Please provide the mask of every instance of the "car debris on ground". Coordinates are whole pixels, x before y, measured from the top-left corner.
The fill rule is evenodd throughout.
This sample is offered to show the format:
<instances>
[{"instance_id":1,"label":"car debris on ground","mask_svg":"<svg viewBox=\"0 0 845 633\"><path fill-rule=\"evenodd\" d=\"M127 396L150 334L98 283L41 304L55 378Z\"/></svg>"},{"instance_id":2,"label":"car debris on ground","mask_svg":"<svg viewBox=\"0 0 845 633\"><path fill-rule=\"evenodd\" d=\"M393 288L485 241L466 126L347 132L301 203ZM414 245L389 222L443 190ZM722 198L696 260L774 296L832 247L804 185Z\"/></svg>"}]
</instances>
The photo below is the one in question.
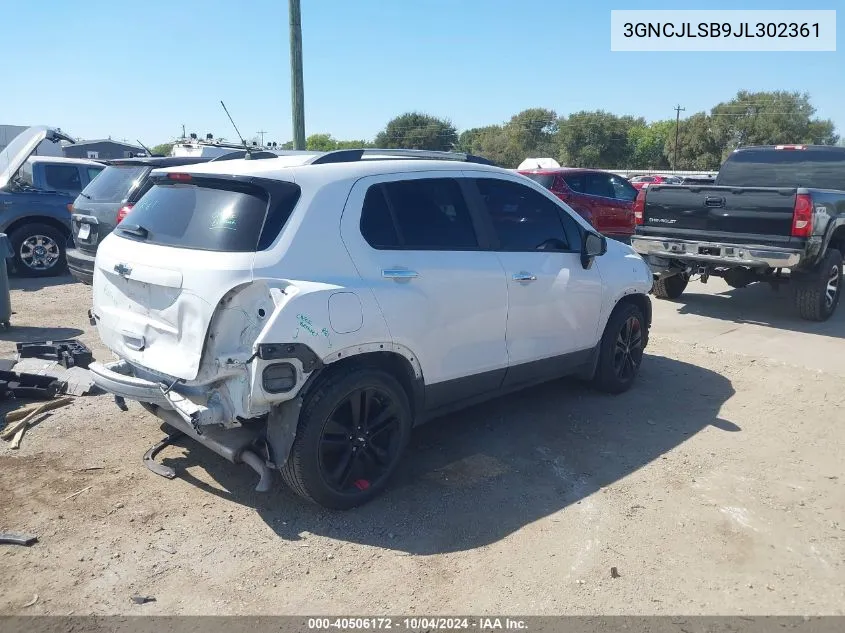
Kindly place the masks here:
<instances>
[{"instance_id":1,"label":"car debris on ground","mask_svg":"<svg viewBox=\"0 0 845 633\"><path fill-rule=\"evenodd\" d=\"M13 533L0 533L0 544L9 544L26 546L30 546L38 541L38 537L34 535L30 535Z\"/></svg>"}]
</instances>

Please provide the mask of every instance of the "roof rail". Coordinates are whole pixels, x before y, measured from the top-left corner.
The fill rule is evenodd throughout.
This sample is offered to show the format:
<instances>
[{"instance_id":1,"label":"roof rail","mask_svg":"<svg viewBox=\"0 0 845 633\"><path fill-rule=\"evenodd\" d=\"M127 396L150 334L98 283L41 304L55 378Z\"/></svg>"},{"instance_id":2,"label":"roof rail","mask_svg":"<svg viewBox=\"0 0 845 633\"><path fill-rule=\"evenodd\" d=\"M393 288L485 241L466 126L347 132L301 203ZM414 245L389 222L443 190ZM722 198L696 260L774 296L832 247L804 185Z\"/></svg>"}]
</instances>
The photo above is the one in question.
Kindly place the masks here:
<instances>
[{"instance_id":1,"label":"roof rail","mask_svg":"<svg viewBox=\"0 0 845 633\"><path fill-rule=\"evenodd\" d=\"M233 160L238 159L245 159L248 154L250 159L260 159L277 158L278 155L268 151L256 151L238 150L212 158L209 162Z\"/></svg>"},{"instance_id":2,"label":"roof rail","mask_svg":"<svg viewBox=\"0 0 845 633\"><path fill-rule=\"evenodd\" d=\"M494 162L482 157L465 153L441 151L402 149L349 149L324 152L308 161L309 165L354 162L365 160L393 159L400 160L447 160L474 163L495 166Z\"/></svg>"}]
</instances>

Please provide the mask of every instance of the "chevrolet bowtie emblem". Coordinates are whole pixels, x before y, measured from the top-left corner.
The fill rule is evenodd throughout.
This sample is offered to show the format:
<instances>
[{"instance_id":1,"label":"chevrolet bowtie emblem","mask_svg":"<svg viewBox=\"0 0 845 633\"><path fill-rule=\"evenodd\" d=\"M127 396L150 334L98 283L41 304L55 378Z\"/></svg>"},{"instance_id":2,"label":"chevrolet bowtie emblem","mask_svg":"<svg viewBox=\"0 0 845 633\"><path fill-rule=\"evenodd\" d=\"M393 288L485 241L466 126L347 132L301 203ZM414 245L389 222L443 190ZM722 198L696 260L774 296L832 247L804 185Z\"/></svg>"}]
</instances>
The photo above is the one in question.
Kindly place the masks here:
<instances>
[{"instance_id":1,"label":"chevrolet bowtie emblem","mask_svg":"<svg viewBox=\"0 0 845 633\"><path fill-rule=\"evenodd\" d=\"M121 276L126 277L131 274L132 270L128 265L121 263L114 266L114 272Z\"/></svg>"}]
</instances>

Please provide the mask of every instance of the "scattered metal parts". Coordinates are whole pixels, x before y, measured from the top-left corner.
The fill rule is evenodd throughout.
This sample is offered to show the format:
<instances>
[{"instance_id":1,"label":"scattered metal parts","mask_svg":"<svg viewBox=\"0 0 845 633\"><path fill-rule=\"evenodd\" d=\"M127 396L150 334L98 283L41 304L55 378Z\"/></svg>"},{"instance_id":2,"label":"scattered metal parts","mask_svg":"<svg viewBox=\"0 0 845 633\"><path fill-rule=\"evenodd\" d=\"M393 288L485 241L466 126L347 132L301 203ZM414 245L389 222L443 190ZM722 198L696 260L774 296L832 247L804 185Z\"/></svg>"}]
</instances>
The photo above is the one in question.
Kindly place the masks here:
<instances>
[{"instance_id":1,"label":"scattered metal parts","mask_svg":"<svg viewBox=\"0 0 845 633\"><path fill-rule=\"evenodd\" d=\"M177 476L173 468L160 464L155 461L156 455L176 440L185 435L185 433L177 429L173 429L168 435L159 442L150 448L144 455L142 460L145 467L154 473L168 479L173 479Z\"/></svg>"},{"instance_id":2,"label":"scattered metal parts","mask_svg":"<svg viewBox=\"0 0 845 633\"><path fill-rule=\"evenodd\" d=\"M130 599L133 603L140 605L151 602L155 602L156 598L152 596L133 595Z\"/></svg>"},{"instance_id":3,"label":"scattered metal parts","mask_svg":"<svg viewBox=\"0 0 845 633\"><path fill-rule=\"evenodd\" d=\"M621 577L616 566L610 568L610 573L612 578L617 578Z\"/></svg>"},{"instance_id":4,"label":"scattered metal parts","mask_svg":"<svg viewBox=\"0 0 845 633\"><path fill-rule=\"evenodd\" d=\"M27 399L50 400L66 389L66 383L62 383L53 377L12 371L0 371L0 398L10 393L16 398Z\"/></svg>"},{"instance_id":5,"label":"scattered metal parts","mask_svg":"<svg viewBox=\"0 0 845 633\"><path fill-rule=\"evenodd\" d=\"M10 544L26 546L30 546L38 541L38 537L34 535L28 535L12 533L0 533L0 544Z\"/></svg>"},{"instance_id":6,"label":"scattered metal parts","mask_svg":"<svg viewBox=\"0 0 845 633\"><path fill-rule=\"evenodd\" d=\"M34 594L34 597L27 603L22 606L25 608L30 607L34 605L38 602L39 597L38 594Z\"/></svg>"},{"instance_id":7,"label":"scattered metal parts","mask_svg":"<svg viewBox=\"0 0 845 633\"><path fill-rule=\"evenodd\" d=\"M20 343L16 344L18 358L41 358L57 362L67 369L75 366L86 368L94 360L91 350L78 340L68 339L69 340L47 341Z\"/></svg>"},{"instance_id":8,"label":"scattered metal parts","mask_svg":"<svg viewBox=\"0 0 845 633\"><path fill-rule=\"evenodd\" d=\"M126 404L124 397L117 395L114 396L114 401L116 405L120 410L125 412L128 411L128 407Z\"/></svg>"}]
</instances>

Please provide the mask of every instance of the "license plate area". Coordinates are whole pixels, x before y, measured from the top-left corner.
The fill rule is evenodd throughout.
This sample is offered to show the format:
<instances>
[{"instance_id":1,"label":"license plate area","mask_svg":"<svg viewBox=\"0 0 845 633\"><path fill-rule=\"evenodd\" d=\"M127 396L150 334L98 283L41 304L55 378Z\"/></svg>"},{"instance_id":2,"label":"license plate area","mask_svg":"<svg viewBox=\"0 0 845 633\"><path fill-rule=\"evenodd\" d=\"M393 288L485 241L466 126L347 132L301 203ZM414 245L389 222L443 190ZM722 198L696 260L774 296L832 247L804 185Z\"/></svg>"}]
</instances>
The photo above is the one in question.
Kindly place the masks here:
<instances>
[{"instance_id":1,"label":"license plate area","mask_svg":"<svg viewBox=\"0 0 845 633\"><path fill-rule=\"evenodd\" d=\"M698 253L702 255L713 256L717 257L721 256L721 248L717 247L709 246L699 246L698 249Z\"/></svg>"}]
</instances>

